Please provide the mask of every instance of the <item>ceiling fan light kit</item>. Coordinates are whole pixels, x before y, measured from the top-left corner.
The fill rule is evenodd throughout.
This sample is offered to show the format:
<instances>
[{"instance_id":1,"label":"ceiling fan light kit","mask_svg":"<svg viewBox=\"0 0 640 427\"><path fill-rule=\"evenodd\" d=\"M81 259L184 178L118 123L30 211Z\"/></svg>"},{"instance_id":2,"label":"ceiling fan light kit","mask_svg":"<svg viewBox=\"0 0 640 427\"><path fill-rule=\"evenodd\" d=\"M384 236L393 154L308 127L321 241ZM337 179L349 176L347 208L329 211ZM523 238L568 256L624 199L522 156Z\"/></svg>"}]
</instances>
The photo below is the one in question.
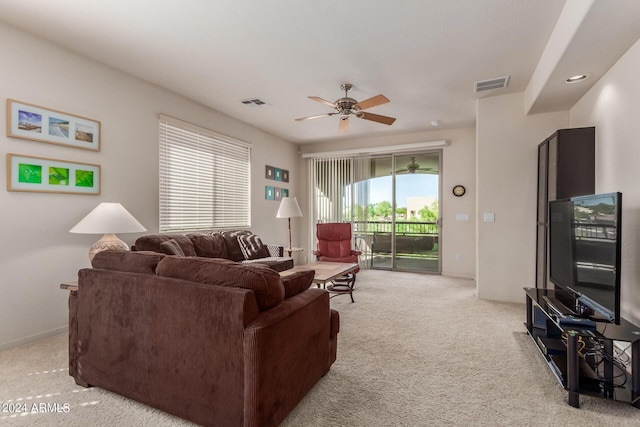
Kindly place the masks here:
<instances>
[{"instance_id":1,"label":"ceiling fan light kit","mask_svg":"<svg viewBox=\"0 0 640 427\"><path fill-rule=\"evenodd\" d=\"M394 124L396 118L379 115L363 111L376 106L390 102L384 95L380 94L360 102L355 99L348 96L348 92L353 88L352 84L346 83L339 87L345 92L344 97L340 98L333 103L316 96L309 96L310 99L335 109L337 111L328 113L304 117L295 119L297 121L303 121L323 117L336 115L340 115L339 131L344 132L348 130L349 126L349 119L351 116L388 125Z\"/></svg>"}]
</instances>

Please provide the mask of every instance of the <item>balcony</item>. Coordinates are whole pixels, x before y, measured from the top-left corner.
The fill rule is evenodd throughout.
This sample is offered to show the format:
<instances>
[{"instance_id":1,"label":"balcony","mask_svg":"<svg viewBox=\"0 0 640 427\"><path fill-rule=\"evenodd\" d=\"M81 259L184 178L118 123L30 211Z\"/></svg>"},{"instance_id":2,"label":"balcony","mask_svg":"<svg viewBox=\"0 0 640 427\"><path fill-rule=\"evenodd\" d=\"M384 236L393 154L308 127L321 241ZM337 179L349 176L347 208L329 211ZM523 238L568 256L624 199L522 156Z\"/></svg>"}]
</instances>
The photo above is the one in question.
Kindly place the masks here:
<instances>
[{"instance_id":1,"label":"balcony","mask_svg":"<svg viewBox=\"0 0 640 427\"><path fill-rule=\"evenodd\" d=\"M353 221L355 243L358 249L363 252L361 257L367 267L374 268L437 272L439 259L438 242L438 228L436 222L400 221L395 221L395 243L392 239L393 224L389 221Z\"/></svg>"}]
</instances>

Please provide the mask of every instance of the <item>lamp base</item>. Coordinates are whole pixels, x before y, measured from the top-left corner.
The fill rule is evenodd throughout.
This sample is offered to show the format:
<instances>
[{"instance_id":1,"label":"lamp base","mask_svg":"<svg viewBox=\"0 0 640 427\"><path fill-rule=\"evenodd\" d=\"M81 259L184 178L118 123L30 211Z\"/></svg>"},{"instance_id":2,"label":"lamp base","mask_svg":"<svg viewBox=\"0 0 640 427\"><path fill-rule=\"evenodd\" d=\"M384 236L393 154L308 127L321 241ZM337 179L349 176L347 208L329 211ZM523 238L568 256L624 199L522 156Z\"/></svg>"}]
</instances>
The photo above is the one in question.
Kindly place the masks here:
<instances>
[{"instance_id":1,"label":"lamp base","mask_svg":"<svg viewBox=\"0 0 640 427\"><path fill-rule=\"evenodd\" d=\"M106 250L116 250L129 251L129 246L125 242L118 238L115 234L111 233L103 234L103 237L91 246L89 252L89 261L91 262L95 255L99 252Z\"/></svg>"}]
</instances>

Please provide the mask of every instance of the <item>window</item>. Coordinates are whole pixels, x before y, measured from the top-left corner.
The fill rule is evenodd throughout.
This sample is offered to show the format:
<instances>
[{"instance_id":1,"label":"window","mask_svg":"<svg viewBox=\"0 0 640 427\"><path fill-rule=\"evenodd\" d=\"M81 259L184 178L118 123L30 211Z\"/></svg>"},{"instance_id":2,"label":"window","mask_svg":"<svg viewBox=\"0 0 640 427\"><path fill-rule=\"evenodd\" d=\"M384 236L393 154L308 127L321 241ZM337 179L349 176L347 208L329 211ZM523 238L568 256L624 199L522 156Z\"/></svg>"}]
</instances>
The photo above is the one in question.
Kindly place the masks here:
<instances>
[{"instance_id":1,"label":"window","mask_svg":"<svg viewBox=\"0 0 640 427\"><path fill-rule=\"evenodd\" d=\"M205 230L219 228L250 228L251 201L251 145L249 144L161 114L159 125L159 149L160 153L159 166L159 232L179 232Z\"/></svg>"}]
</instances>

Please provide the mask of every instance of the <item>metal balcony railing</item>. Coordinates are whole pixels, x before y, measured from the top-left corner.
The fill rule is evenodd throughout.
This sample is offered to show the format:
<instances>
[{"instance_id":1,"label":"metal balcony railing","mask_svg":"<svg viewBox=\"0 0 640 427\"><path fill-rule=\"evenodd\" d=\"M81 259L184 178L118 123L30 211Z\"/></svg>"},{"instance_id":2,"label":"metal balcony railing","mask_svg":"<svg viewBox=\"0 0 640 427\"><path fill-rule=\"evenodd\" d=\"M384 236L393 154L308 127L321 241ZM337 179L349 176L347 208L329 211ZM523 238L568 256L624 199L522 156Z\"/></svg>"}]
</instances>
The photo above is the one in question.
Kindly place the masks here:
<instances>
[{"instance_id":1,"label":"metal balcony railing","mask_svg":"<svg viewBox=\"0 0 640 427\"><path fill-rule=\"evenodd\" d=\"M395 226L396 235L425 235L438 236L438 228L436 222L399 221L396 221ZM391 221L353 221L354 233L359 233L364 235L376 233L392 233L393 225Z\"/></svg>"},{"instance_id":2,"label":"metal balcony railing","mask_svg":"<svg viewBox=\"0 0 640 427\"><path fill-rule=\"evenodd\" d=\"M355 242L357 247L367 255L376 254L388 254L392 252L392 246L395 247L395 251L396 255L405 254L413 254L417 255L432 252L438 241L438 228L436 222L396 221L395 226L395 241L392 243L392 236L393 224L389 221L354 221L353 225Z\"/></svg>"}]
</instances>

